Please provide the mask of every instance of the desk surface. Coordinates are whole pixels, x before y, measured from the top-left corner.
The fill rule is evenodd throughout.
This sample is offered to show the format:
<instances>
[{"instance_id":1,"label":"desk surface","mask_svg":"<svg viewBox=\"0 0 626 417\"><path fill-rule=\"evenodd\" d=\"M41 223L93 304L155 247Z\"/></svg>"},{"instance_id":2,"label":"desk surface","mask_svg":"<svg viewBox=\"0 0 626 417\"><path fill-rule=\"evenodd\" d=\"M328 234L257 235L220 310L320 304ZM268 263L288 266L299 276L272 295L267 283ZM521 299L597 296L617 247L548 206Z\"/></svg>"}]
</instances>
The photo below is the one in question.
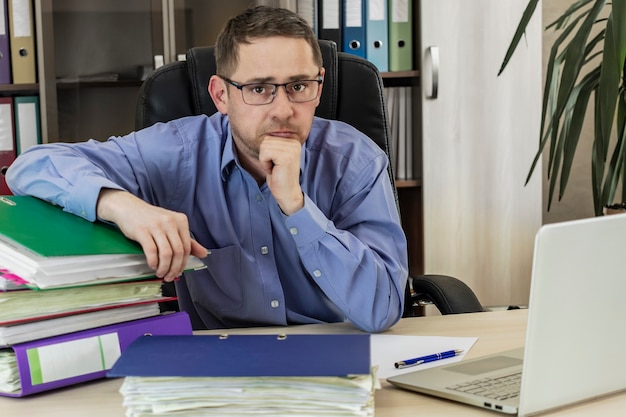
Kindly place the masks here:
<instances>
[{"instance_id":1,"label":"desk surface","mask_svg":"<svg viewBox=\"0 0 626 417\"><path fill-rule=\"evenodd\" d=\"M468 358L523 346L524 342L527 316L527 310L515 310L447 316L424 317L403 319L385 334L434 336L479 337L478 341L467 354ZM121 381L105 379L23 398L0 398L0 408L3 416L18 417L123 417L122 397L118 391ZM413 393L395 388L384 382L382 388L376 392L376 417L406 417L418 415L441 416L461 415L465 417L478 416L499 416L497 413ZM570 417L594 415L613 416L622 416L626 407L626 393L621 393L553 412L550 416ZM359 333L348 324L342 324L295 326L284 329L279 328L239 329L228 333L260 334L265 333ZM202 333L224 333L207 331Z\"/></svg>"}]
</instances>

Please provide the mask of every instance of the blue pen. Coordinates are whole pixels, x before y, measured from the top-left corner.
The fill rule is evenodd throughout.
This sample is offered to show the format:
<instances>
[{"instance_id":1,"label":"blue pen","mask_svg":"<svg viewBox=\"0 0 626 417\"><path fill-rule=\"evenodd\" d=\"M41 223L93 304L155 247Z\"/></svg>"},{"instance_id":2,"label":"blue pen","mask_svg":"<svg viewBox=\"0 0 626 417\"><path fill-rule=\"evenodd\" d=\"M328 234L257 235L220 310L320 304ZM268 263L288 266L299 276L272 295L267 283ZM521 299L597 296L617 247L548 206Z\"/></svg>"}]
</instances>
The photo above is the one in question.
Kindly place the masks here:
<instances>
[{"instance_id":1,"label":"blue pen","mask_svg":"<svg viewBox=\"0 0 626 417\"><path fill-rule=\"evenodd\" d=\"M394 363L395 368L405 368L414 366L422 364L452 357L457 356L464 351L461 349L454 349L456 350L451 350L433 354L415 358L405 360Z\"/></svg>"}]
</instances>

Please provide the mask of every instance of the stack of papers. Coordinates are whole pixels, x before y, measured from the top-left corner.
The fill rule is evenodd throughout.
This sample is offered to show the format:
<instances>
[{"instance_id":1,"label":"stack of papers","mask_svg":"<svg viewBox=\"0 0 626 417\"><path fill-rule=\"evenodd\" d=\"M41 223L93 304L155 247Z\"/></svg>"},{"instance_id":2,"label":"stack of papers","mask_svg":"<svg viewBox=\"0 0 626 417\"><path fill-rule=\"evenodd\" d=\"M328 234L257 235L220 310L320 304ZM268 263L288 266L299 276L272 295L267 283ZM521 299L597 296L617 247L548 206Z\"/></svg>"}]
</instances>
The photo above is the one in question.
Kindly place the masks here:
<instances>
[{"instance_id":1,"label":"stack of papers","mask_svg":"<svg viewBox=\"0 0 626 417\"><path fill-rule=\"evenodd\" d=\"M250 377L216 378L130 377L125 379L120 391L123 395L128 417L151 416L247 416L374 416L374 401L373 392L378 381L372 374L345 377Z\"/></svg>"},{"instance_id":2,"label":"stack of papers","mask_svg":"<svg viewBox=\"0 0 626 417\"><path fill-rule=\"evenodd\" d=\"M103 285L56 289L43 291L39 290L20 290L4 292L0 292L0 326L4 326L51 318L112 308L122 306L135 305L145 303L155 303L172 299L161 295L161 281L157 280L116 283Z\"/></svg>"},{"instance_id":3,"label":"stack of papers","mask_svg":"<svg viewBox=\"0 0 626 417\"><path fill-rule=\"evenodd\" d=\"M23 396L103 377L126 346L143 334L191 334L191 325L187 313L161 314L159 303L177 299L162 296L162 282L147 265L145 256L137 243L126 238L116 226L100 222L90 222L65 211L61 208L30 196L0 196L0 307L0 396ZM201 260L194 258L187 264L187 270L205 267Z\"/></svg>"},{"instance_id":4,"label":"stack of papers","mask_svg":"<svg viewBox=\"0 0 626 417\"><path fill-rule=\"evenodd\" d=\"M102 326L145 318L155 316L160 314L160 309L158 303L152 301L152 303L133 305L126 307L122 307L65 316L56 318L34 321L16 325L0 326L0 346L10 346L16 344L45 338L61 334L65 334Z\"/></svg>"},{"instance_id":5,"label":"stack of papers","mask_svg":"<svg viewBox=\"0 0 626 417\"><path fill-rule=\"evenodd\" d=\"M21 384L17 365L14 352L0 349L0 392L15 392L19 391Z\"/></svg>"},{"instance_id":6,"label":"stack of papers","mask_svg":"<svg viewBox=\"0 0 626 417\"><path fill-rule=\"evenodd\" d=\"M30 196L0 196L0 216L3 220L0 229L0 265L23 280L23 284L43 289L81 284L94 284L121 281L131 278L154 276L154 271L148 267L145 257L139 245L125 237L116 227L100 222L91 222L64 211L59 207ZM191 256L186 270L205 268L201 260Z\"/></svg>"},{"instance_id":7,"label":"stack of papers","mask_svg":"<svg viewBox=\"0 0 626 417\"><path fill-rule=\"evenodd\" d=\"M108 377L125 377L121 390L128 417L167 416L185 417L190 416L374 416L374 392L379 382L370 365L370 336L366 334L335 334L331 335L267 335L163 336L141 337L129 346L112 368Z\"/></svg>"},{"instance_id":8,"label":"stack of papers","mask_svg":"<svg viewBox=\"0 0 626 417\"><path fill-rule=\"evenodd\" d=\"M22 279L1 266L0 267L0 291L9 291L19 289L23 289L28 288Z\"/></svg>"}]
</instances>

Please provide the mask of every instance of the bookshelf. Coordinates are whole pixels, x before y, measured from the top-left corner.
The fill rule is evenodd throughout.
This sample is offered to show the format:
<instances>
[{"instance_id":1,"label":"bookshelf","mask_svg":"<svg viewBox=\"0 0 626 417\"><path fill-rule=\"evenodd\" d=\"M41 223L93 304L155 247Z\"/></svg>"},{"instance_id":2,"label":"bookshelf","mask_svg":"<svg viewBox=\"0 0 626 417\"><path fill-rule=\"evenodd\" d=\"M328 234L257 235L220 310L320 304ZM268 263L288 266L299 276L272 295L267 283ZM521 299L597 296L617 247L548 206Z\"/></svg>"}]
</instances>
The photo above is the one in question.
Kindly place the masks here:
<instances>
[{"instance_id":1,"label":"bookshelf","mask_svg":"<svg viewBox=\"0 0 626 417\"><path fill-rule=\"evenodd\" d=\"M420 121L419 113L417 106L412 112L414 117L410 118L412 125L411 131L413 135L405 140L412 140L412 154L410 158L413 165L413 174L410 178L406 177L398 178L397 163L392 163L396 175L395 184L397 189L402 223L407 239L408 245L409 271L411 276L423 274L424 269L423 246L424 242L423 237L422 188L420 162L421 158ZM414 104L419 102L420 81L419 70L412 71L382 72L381 75L385 88L409 88L411 92L410 99ZM392 159L397 158L397 146L392 145ZM394 142L394 133L392 132L390 140Z\"/></svg>"},{"instance_id":2,"label":"bookshelf","mask_svg":"<svg viewBox=\"0 0 626 417\"><path fill-rule=\"evenodd\" d=\"M496 76L500 61L527 0L477 0L473 2L458 0L412 0L414 70L381 73L385 87L410 87L412 100L413 177L397 181L402 223L409 240L410 274L433 273L456 276L467 283L485 305L525 304L527 300L534 233L541 223L541 185L534 182L524 187L524 181L537 144L524 138L535 138L540 116L528 110L540 106L540 25L534 26L526 49L501 78ZM153 67L155 54L161 56L164 63L171 62L193 45L212 45L226 18L246 8L251 1L174 0L33 0L35 5L39 83L26 87L39 92L41 98L42 138L44 142L83 140L89 138L104 139L113 134L124 134L134 129L135 100L141 81L140 70ZM426 48L436 44L441 49L440 97L436 100L426 98L422 87L430 71L423 59ZM119 73L118 80L58 82L58 78L97 73ZM286 0L285 5L292 6L294 1Z\"/></svg>"}]
</instances>

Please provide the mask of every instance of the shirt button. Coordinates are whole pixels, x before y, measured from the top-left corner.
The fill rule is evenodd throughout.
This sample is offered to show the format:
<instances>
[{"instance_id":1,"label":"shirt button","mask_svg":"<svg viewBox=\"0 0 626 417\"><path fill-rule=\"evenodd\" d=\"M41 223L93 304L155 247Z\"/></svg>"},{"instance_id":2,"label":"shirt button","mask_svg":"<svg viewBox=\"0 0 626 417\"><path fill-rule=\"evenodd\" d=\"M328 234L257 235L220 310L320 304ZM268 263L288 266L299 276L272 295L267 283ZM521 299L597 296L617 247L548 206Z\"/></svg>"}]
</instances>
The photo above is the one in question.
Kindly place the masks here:
<instances>
[{"instance_id":1,"label":"shirt button","mask_svg":"<svg viewBox=\"0 0 626 417\"><path fill-rule=\"evenodd\" d=\"M275 300L272 300L271 303L270 302L272 308L278 308L280 304L279 305L279 301Z\"/></svg>"},{"instance_id":2,"label":"shirt button","mask_svg":"<svg viewBox=\"0 0 626 417\"><path fill-rule=\"evenodd\" d=\"M293 235L297 235L298 233L298 229L295 227L293 227L289 229L290 233Z\"/></svg>"},{"instance_id":3,"label":"shirt button","mask_svg":"<svg viewBox=\"0 0 626 417\"><path fill-rule=\"evenodd\" d=\"M256 199L257 202L261 202L263 200L263 196L261 194L257 194Z\"/></svg>"},{"instance_id":4,"label":"shirt button","mask_svg":"<svg viewBox=\"0 0 626 417\"><path fill-rule=\"evenodd\" d=\"M320 277L322 274L320 270L318 269L317 269L313 271L313 275L316 277Z\"/></svg>"},{"instance_id":5,"label":"shirt button","mask_svg":"<svg viewBox=\"0 0 626 417\"><path fill-rule=\"evenodd\" d=\"M267 246L262 246L261 249L261 254L264 255L268 254L269 250Z\"/></svg>"}]
</instances>

